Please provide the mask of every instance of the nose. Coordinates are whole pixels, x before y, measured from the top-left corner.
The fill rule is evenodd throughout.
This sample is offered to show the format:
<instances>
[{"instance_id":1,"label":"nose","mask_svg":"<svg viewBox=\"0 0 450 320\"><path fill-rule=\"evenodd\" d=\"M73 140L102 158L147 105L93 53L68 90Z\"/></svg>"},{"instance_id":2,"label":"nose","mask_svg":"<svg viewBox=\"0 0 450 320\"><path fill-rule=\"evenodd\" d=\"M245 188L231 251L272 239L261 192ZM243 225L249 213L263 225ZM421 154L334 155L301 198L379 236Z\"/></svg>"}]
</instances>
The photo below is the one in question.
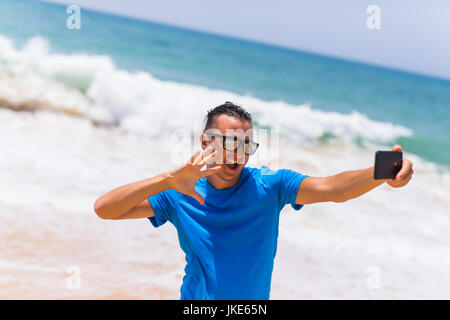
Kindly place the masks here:
<instances>
[{"instance_id":1,"label":"nose","mask_svg":"<svg viewBox=\"0 0 450 320\"><path fill-rule=\"evenodd\" d=\"M245 156L241 153L243 152L239 152L236 150L234 151L225 151L225 157L226 163L236 163L241 164L245 162Z\"/></svg>"},{"instance_id":2,"label":"nose","mask_svg":"<svg viewBox=\"0 0 450 320\"><path fill-rule=\"evenodd\" d=\"M241 164L245 163L245 156L243 148L238 148L238 149L234 151L234 161L235 161L239 164Z\"/></svg>"}]
</instances>

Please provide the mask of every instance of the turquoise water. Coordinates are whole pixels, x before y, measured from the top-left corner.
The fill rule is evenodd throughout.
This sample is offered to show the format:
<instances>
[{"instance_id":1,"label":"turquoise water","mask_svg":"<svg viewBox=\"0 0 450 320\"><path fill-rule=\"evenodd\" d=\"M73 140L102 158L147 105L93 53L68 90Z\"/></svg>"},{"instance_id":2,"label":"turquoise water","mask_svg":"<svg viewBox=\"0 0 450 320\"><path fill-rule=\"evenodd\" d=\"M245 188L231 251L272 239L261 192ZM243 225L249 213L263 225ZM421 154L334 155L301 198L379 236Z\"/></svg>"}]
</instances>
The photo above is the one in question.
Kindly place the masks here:
<instances>
[{"instance_id":1,"label":"turquoise water","mask_svg":"<svg viewBox=\"0 0 450 320\"><path fill-rule=\"evenodd\" d=\"M19 46L25 44L27 40L38 35L48 39L53 52L100 54L109 55L118 67L132 71L147 71L160 80L169 80L231 91L243 95L250 95L266 101L281 100L293 105L308 104L315 109L348 113L355 110L371 119L403 126L412 130L414 135L407 137L396 137L394 141L385 142L386 146L399 142L407 150L434 162L450 166L450 81L417 75L278 47L127 18L82 9L82 30L70 30L66 28L66 7L48 3L20 0L1 0L0 5L0 34L15 40ZM78 87L83 91L88 84L78 83Z\"/></svg>"}]
</instances>

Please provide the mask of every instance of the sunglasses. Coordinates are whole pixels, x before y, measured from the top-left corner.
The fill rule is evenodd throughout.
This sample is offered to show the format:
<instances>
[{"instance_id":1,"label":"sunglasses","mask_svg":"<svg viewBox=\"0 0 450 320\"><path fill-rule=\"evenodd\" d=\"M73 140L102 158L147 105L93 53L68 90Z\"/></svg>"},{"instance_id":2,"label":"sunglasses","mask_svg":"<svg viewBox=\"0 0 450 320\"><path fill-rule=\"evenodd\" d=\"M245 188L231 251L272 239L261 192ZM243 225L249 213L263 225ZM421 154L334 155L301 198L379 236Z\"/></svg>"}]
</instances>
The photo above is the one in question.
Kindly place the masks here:
<instances>
[{"instance_id":1,"label":"sunglasses","mask_svg":"<svg viewBox=\"0 0 450 320\"><path fill-rule=\"evenodd\" d=\"M223 136L218 134L210 133L206 133L204 134L211 138L211 141L213 141L217 138L218 140L222 139L223 146L223 150L224 149L228 151L235 151L239 148L241 147L246 155L253 155L256 151L259 145L260 144L253 141L249 141L251 140L246 141L239 139L235 136Z\"/></svg>"}]
</instances>

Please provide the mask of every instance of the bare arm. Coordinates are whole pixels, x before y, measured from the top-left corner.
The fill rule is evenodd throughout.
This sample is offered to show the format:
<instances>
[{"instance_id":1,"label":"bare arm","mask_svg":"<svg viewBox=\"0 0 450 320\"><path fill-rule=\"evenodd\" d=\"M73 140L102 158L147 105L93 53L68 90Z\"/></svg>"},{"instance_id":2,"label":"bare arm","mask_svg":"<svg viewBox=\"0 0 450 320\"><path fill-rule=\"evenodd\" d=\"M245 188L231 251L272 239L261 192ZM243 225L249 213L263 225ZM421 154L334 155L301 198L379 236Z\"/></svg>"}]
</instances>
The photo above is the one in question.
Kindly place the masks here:
<instances>
[{"instance_id":1,"label":"bare arm","mask_svg":"<svg viewBox=\"0 0 450 320\"><path fill-rule=\"evenodd\" d=\"M380 185L386 182L393 187L404 187L410 180L414 172L412 168L412 162L404 158L402 168L394 180L376 180L373 178L374 174L374 167L361 170L348 171L327 177L308 177L302 182L297 193L296 203L301 204L307 204L330 201L337 202L343 202L360 196ZM392 149L395 151L401 151L401 147L397 145Z\"/></svg>"},{"instance_id":2,"label":"bare arm","mask_svg":"<svg viewBox=\"0 0 450 320\"><path fill-rule=\"evenodd\" d=\"M175 189L180 192L193 197L203 205L204 200L194 189L195 183L198 179L213 174L219 170L220 166L201 171L201 168L217 154L209 148L195 153L187 163L173 170L163 173L151 178L121 186L103 195L96 200L94 205L94 209L97 215L103 219L111 219L115 220L122 219L131 219L153 217L155 212L146 198L168 189Z\"/></svg>"},{"instance_id":3,"label":"bare arm","mask_svg":"<svg viewBox=\"0 0 450 320\"><path fill-rule=\"evenodd\" d=\"M348 171L329 177L307 177L302 183L297 194L296 203L303 204L307 204L330 201L337 202L344 202L362 195L363 194L384 183L384 180L373 180L373 168L374 167L362 170Z\"/></svg>"},{"instance_id":4,"label":"bare arm","mask_svg":"<svg viewBox=\"0 0 450 320\"><path fill-rule=\"evenodd\" d=\"M168 173L164 173L154 177L122 186L111 191L100 197L95 201L94 208L95 211L98 216L103 219L115 219L136 218L153 217L154 213L152 208L146 198L170 188L170 177Z\"/></svg>"}]
</instances>

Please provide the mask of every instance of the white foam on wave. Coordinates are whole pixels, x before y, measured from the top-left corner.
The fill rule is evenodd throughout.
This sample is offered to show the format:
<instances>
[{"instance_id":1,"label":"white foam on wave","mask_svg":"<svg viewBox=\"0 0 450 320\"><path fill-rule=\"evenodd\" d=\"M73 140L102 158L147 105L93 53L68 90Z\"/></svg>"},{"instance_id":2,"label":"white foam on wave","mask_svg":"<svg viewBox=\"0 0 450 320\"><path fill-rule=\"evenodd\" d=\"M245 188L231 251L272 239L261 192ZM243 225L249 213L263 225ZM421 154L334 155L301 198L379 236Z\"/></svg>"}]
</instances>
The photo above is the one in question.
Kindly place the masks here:
<instances>
[{"instance_id":1,"label":"white foam on wave","mask_svg":"<svg viewBox=\"0 0 450 320\"><path fill-rule=\"evenodd\" d=\"M99 122L115 124L127 131L153 136L165 135L179 128L192 129L193 124L203 118L207 110L226 101L232 101L243 106L252 113L258 125L279 128L282 135L290 139L301 142L315 142L326 134L351 142L356 138L361 138L366 141L382 142L391 140L398 136L407 136L412 134L411 129L385 122L374 121L357 112L346 114L316 110L307 105L291 105L281 101L265 101L249 96L244 96L221 90L214 90L199 86L159 80L146 72L131 73L117 68L108 56L85 55L81 54L69 55L50 53L47 41L42 38L32 38L21 50L15 49L12 41L0 35L0 58L4 60L2 80L2 89L0 99L17 104L32 100L35 105L51 106L51 109L60 108L75 110Z\"/></svg>"},{"instance_id":2,"label":"white foam on wave","mask_svg":"<svg viewBox=\"0 0 450 320\"><path fill-rule=\"evenodd\" d=\"M93 211L93 203L98 196L121 185L153 176L176 166L170 160L170 138L148 139L144 136L126 133L119 128L94 127L88 119L69 117L51 112L21 113L0 109L0 141L3 156L0 162L0 243L6 244L0 251L0 267L11 282L27 282L27 289L11 285L8 290L9 297L21 298L28 295L32 298L42 297L42 281L46 282L50 298L73 297L75 293L83 297L100 297L118 292L122 295L153 299L160 297L149 288L161 288L168 298L177 299L183 274L184 260L174 228L169 225L155 230L146 219L123 221L100 221ZM272 298L449 298L450 278L445 276L450 266L449 233L450 223L448 218L450 175L440 175L432 165L406 153L414 161L416 173L410 185L402 190L382 186L359 198L343 204L331 203L307 205L298 213L287 206L281 216L279 242L272 286ZM326 176L346 170L361 169L372 165L374 150L361 149L351 144L340 146L303 147L287 142L280 149L281 166L313 176ZM79 265L82 271L83 289L76 293L66 290L66 277L29 266L59 266L64 270L69 265ZM381 269L381 290L371 290L367 286L367 268L374 265Z\"/></svg>"}]
</instances>

